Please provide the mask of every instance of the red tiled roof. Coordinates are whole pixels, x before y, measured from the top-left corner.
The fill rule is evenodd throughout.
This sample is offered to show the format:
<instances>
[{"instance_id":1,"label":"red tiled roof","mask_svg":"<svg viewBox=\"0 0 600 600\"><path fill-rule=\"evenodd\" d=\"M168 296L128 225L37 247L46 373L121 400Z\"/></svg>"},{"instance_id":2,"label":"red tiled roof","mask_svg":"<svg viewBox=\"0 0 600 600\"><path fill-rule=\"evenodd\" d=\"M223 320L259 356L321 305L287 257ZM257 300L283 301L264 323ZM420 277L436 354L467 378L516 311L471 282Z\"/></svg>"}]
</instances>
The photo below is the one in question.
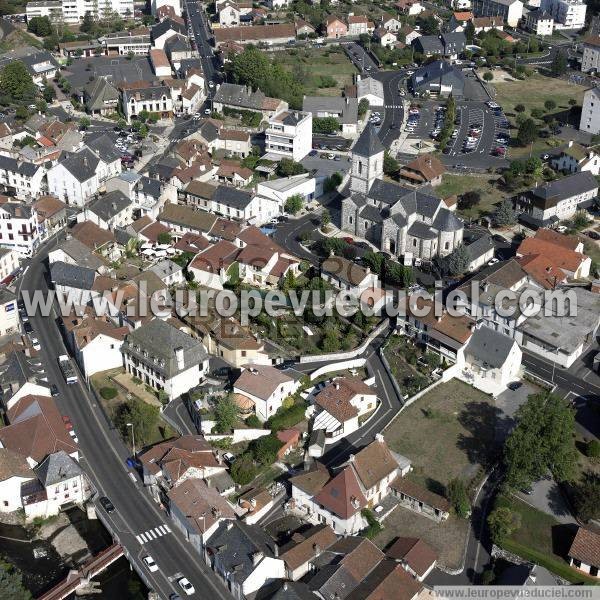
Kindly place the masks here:
<instances>
[{"instance_id":1,"label":"red tiled roof","mask_svg":"<svg viewBox=\"0 0 600 600\"><path fill-rule=\"evenodd\" d=\"M542 255L560 268L573 272L577 271L581 264L587 257L582 254L536 237L537 238L527 238L522 241L517 251L517 256L525 256L533 254Z\"/></svg>"},{"instance_id":2,"label":"red tiled roof","mask_svg":"<svg viewBox=\"0 0 600 600\"><path fill-rule=\"evenodd\" d=\"M600 567L600 534L594 532L583 527L579 527L568 554L571 557L591 566Z\"/></svg>"},{"instance_id":3,"label":"red tiled roof","mask_svg":"<svg viewBox=\"0 0 600 600\"><path fill-rule=\"evenodd\" d=\"M561 247L574 251L576 251L580 243L579 239L577 237L569 235L565 235L551 229L541 228L536 231L536 233L534 237Z\"/></svg>"},{"instance_id":4,"label":"red tiled roof","mask_svg":"<svg viewBox=\"0 0 600 600\"><path fill-rule=\"evenodd\" d=\"M422 577L435 563L438 557L436 552L427 544L419 538L407 537L399 537L387 551L386 555L391 558L405 562L418 576Z\"/></svg>"},{"instance_id":5,"label":"red tiled roof","mask_svg":"<svg viewBox=\"0 0 600 600\"><path fill-rule=\"evenodd\" d=\"M325 509L343 519L348 519L367 505L367 501L362 492L357 478L354 471L351 467L346 467L326 484L323 488L314 498L315 502L323 506Z\"/></svg>"}]
</instances>

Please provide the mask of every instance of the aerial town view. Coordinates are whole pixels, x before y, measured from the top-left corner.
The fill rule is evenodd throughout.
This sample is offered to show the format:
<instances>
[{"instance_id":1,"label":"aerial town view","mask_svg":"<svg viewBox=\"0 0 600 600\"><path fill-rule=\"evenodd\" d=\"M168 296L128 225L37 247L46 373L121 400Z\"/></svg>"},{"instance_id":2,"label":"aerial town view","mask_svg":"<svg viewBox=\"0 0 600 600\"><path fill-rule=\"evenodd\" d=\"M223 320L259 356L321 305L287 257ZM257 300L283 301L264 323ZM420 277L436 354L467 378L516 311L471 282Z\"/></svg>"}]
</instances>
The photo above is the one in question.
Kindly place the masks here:
<instances>
[{"instance_id":1,"label":"aerial town view","mask_svg":"<svg viewBox=\"0 0 600 600\"><path fill-rule=\"evenodd\" d=\"M183 600L440 600L533 597L600 599L600 0L0 0L0 600Z\"/></svg>"}]
</instances>

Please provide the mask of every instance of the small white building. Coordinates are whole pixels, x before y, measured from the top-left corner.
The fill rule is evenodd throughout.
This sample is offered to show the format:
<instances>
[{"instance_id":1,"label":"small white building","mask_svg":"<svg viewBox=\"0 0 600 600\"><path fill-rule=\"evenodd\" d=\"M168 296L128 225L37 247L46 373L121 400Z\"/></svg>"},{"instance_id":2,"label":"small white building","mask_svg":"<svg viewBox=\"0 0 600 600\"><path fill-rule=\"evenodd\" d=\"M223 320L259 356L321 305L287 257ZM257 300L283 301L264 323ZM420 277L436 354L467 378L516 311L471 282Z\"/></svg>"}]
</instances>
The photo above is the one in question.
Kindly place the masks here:
<instances>
[{"instance_id":1,"label":"small white building","mask_svg":"<svg viewBox=\"0 0 600 600\"><path fill-rule=\"evenodd\" d=\"M5 513L9 513L22 508L21 485L27 482L36 480L36 476L26 459L16 452L5 448L0 448L0 512Z\"/></svg>"},{"instance_id":2,"label":"small white building","mask_svg":"<svg viewBox=\"0 0 600 600\"><path fill-rule=\"evenodd\" d=\"M17 270L20 264L20 256L18 252L13 249L0 247L0 282L2 282Z\"/></svg>"},{"instance_id":3,"label":"small white building","mask_svg":"<svg viewBox=\"0 0 600 600\"><path fill-rule=\"evenodd\" d=\"M265 421L276 413L286 398L294 393L299 388L299 382L288 375L283 371L268 365L249 364L244 366L242 372L234 384L233 390L235 394L239 394L247 398L254 403L255 414L261 421Z\"/></svg>"},{"instance_id":4,"label":"small white building","mask_svg":"<svg viewBox=\"0 0 600 600\"><path fill-rule=\"evenodd\" d=\"M256 190L258 196L272 200L278 203L281 213L283 211L286 201L293 196L299 195L308 203L316 197L316 180L310 174L306 173L289 177L265 181L258 183Z\"/></svg>"},{"instance_id":5,"label":"small white building","mask_svg":"<svg viewBox=\"0 0 600 600\"><path fill-rule=\"evenodd\" d=\"M594 135L600 134L600 88L596 87L588 90L584 93L579 129Z\"/></svg>"},{"instance_id":6,"label":"small white building","mask_svg":"<svg viewBox=\"0 0 600 600\"><path fill-rule=\"evenodd\" d=\"M585 73L600 71L600 35L590 35L585 38L583 42L583 53L581 67L581 71Z\"/></svg>"},{"instance_id":7,"label":"small white building","mask_svg":"<svg viewBox=\"0 0 600 600\"><path fill-rule=\"evenodd\" d=\"M554 20L550 14L540 9L536 9L530 11L525 14L525 26L531 31L537 35L542 36L548 36L552 35L554 27Z\"/></svg>"},{"instance_id":8,"label":"small white building","mask_svg":"<svg viewBox=\"0 0 600 600\"><path fill-rule=\"evenodd\" d=\"M586 171L597 177L600 172L600 156L594 150L585 148L580 145L570 141L568 147L562 151L559 155L551 160L551 165L553 169L568 174Z\"/></svg>"},{"instance_id":9,"label":"small white building","mask_svg":"<svg viewBox=\"0 0 600 600\"><path fill-rule=\"evenodd\" d=\"M522 357L522 352L515 339L494 330L489 327L483 326L474 331L462 354L458 356L458 378L472 385L483 392L496 396L505 390L508 384L519 377Z\"/></svg>"},{"instance_id":10,"label":"small white building","mask_svg":"<svg viewBox=\"0 0 600 600\"><path fill-rule=\"evenodd\" d=\"M268 153L284 156L298 162L304 158L312 150L312 114L307 112L293 111L285 111L275 115L269 119L269 125L265 132L265 148Z\"/></svg>"},{"instance_id":11,"label":"small white building","mask_svg":"<svg viewBox=\"0 0 600 600\"><path fill-rule=\"evenodd\" d=\"M19 253L20 255L31 256L40 244L40 235L38 227L38 219L36 210L32 205L28 205L17 202L5 202L0 205L0 246Z\"/></svg>"},{"instance_id":12,"label":"small white building","mask_svg":"<svg viewBox=\"0 0 600 600\"><path fill-rule=\"evenodd\" d=\"M359 102L364 99L368 101L370 106L384 106L384 94L383 83L372 77L366 77L359 80L356 85L357 91L357 99Z\"/></svg>"},{"instance_id":13,"label":"small white building","mask_svg":"<svg viewBox=\"0 0 600 600\"><path fill-rule=\"evenodd\" d=\"M589 529L580 526L578 529L574 539L568 552L569 564L576 569L596 578L600 577L600 534Z\"/></svg>"}]
</instances>

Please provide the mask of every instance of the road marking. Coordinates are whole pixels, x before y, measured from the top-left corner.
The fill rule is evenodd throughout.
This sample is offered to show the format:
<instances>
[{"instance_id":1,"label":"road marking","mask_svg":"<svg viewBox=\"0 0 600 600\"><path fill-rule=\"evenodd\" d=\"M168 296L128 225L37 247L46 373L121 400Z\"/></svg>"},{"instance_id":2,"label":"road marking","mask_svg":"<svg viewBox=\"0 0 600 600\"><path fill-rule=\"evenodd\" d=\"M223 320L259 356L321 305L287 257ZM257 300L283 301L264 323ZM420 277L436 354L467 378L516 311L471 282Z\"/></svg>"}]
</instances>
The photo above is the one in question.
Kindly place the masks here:
<instances>
[{"instance_id":1,"label":"road marking","mask_svg":"<svg viewBox=\"0 0 600 600\"><path fill-rule=\"evenodd\" d=\"M167 534L168 532L163 524L156 529L159 529L163 535Z\"/></svg>"}]
</instances>

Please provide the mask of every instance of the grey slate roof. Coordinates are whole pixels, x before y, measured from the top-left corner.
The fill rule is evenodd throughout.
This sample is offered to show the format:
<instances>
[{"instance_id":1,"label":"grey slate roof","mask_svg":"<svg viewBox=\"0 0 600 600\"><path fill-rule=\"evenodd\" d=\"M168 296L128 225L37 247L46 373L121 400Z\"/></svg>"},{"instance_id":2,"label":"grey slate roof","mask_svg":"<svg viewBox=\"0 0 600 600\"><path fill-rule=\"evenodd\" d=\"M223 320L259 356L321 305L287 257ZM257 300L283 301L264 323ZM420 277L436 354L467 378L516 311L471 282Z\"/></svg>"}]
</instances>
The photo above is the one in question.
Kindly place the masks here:
<instances>
[{"instance_id":1,"label":"grey slate roof","mask_svg":"<svg viewBox=\"0 0 600 600\"><path fill-rule=\"evenodd\" d=\"M17 202L8 202L0 204L0 209L10 214L12 218L27 219L31 218L31 206L27 205Z\"/></svg>"},{"instance_id":2,"label":"grey slate roof","mask_svg":"<svg viewBox=\"0 0 600 600\"><path fill-rule=\"evenodd\" d=\"M439 230L448 232L461 230L464 226L462 221L451 211L445 208L441 208L433 221L433 227Z\"/></svg>"},{"instance_id":3,"label":"grey slate roof","mask_svg":"<svg viewBox=\"0 0 600 600\"><path fill-rule=\"evenodd\" d=\"M110 137L103 133L99 135L94 134L86 136L86 144L103 162L108 163L120 159L120 152L115 148L114 143Z\"/></svg>"},{"instance_id":4,"label":"grey slate roof","mask_svg":"<svg viewBox=\"0 0 600 600\"><path fill-rule=\"evenodd\" d=\"M380 210L376 207L371 204L366 204L360 211L359 215L363 218L365 218L373 222L378 223L383 222L384 218Z\"/></svg>"},{"instance_id":5,"label":"grey slate roof","mask_svg":"<svg viewBox=\"0 0 600 600\"><path fill-rule=\"evenodd\" d=\"M146 88L126 89L123 90L123 102L128 103L131 97L137 101L150 100L160 100L163 96L167 98L171 98L171 92L168 87L160 85L155 85Z\"/></svg>"},{"instance_id":6,"label":"grey slate roof","mask_svg":"<svg viewBox=\"0 0 600 600\"><path fill-rule=\"evenodd\" d=\"M84 182L92 178L95 174L100 161L98 157L87 148L83 148L80 152L68 154L64 160L59 163L66 169L80 182Z\"/></svg>"},{"instance_id":7,"label":"grey slate roof","mask_svg":"<svg viewBox=\"0 0 600 600\"><path fill-rule=\"evenodd\" d=\"M269 600L315 600L315 598L307 584L300 581L292 582L294 581L284 581L282 585L275 594Z\"/></svg>"},{"instance_id":8,"label":"grey slate roof","mask_svg":"<svg viewBox=\"0 0 600 600\"><path fill-rule=\"evenodd\" d=\"M249 205L254 195L250 192L227 186L222 185L217 187L212 198L213 202L221 203L232 208L243 210Z\"/></svg>"},{"instance_id":9,"label":"grey slate roof","mask_svg":"<svg viewBox=\"0 0 600 600\"><path fill-rule=\"evenodd\" d=\"M421 36L417 38L413 41L413 45L423 53L426 54L443 54L444 50L442 42L437 35L427 35L425 36Z\"/></svg>"},{"instance_id":10,"label":"grey slate roof","mask_svg":"<svg viewBox=\"0 0 600 600\"><path fill-rule=\"evenodd\" d=\"M135 189L147 195L157 199L160 197L162 187L161 182L155 179L150 178L146 176L142 176L138 182Z\"/></svg>"},{"instance_id":11,"label":"grey slate roof","mask_svg":"<svg viewBox=\"0 0 600 600\"><path fill-rule=\"evenodd\" d=\"M229 83L222 83L216 93L214 99L214 103L220 103L253 110L261 110L265 98L265 94L259 90L254 92L247 86Z\"/></svg>"},{"instance_id":12,"label":"grey slate roof","mask_svg":"<svg viewBox=\"0 0 600 600\"><path fill-rule=\"evenodd\" d=\"M438 60L423 66L415 71L415 72L410 78L410 88L414 91L423 91L429 89L430 84L437 84L441 83L452 86L452 92L454 96L462 96L465 84L465 77L463 73L452 65L442 60Z\"/></svg>"},{"instance_id":13,"label":"grey slate roof","mask_svg":"<svg viewBox=\"0 0 600 600\"><path fill-rule=\"evenodd\" d=\"M551 205L561 200L599 188L598 180L589 172L579 172L561 179L556 180L530 190L532 195L544 200L547 205Z\"/></svg>"},{"instance_id":14,"label":"grey slate roof","mask_svg":"<svg viewBox=\"0 0 600 600\"><path fill-rule=\"evenodd\" d=\"M81 290L90 290L93 285L95 277L95 271L91 269L77 265L73 265L60 261L50 264L51 280L54 284Z\"/></svg>"},{"instance_id":15,"label":"grey slate roof","mask_svg":"<svg viewBox=\"0 0 600 600\"><path fill-rule=\"evenodd\" d=\"M385 151L385 149L371 123L369 123L360 135L352 149L352 153L364 157L370 157Z\"/></svg>"},{"instance_id":16,"label":"grey slate roof","mask_svg":"<svg viewBox=\"0 0 600 600\"><path fill-rule=\"evenodd\" d=\"M156 40L170 30L172 30L179 34L186 35L186 30L185 25L177 22L169 18L167 18L151 28L151 36L152 40Z\"/></svg>"},{"instance_id":17,"label":"grey slate roof","mask_svg":"<svg viewBox=\"0 0 600 600\"><path fill-rule=\"evenodd\" d=\"M151 272L155 273L161 280L181 271L182 271L182 267L176 263L169 259L164 259L159 262L148 269Z\"/></svg>"},{"instance_id":18,"label":"grey slate roof","mask_svg":"<svg viewBox=\"0 0 600 600\"><path fill-rule=\"evenodd\" d=\"M127 334L121 350L136 356L144 362L148 362L155 358L159 361L152 367L164 373L166 377L170 378L177 374L194 366L201 364L208 356L204 347L200 341L192 337L161 319L157 318ZM183 369L178 366L175 354L176 348L183 348L184 360ZM148 356L144 356L143 352L147 352Z\"/></svg>"},{"instance_id":19,"label":"grey slate roof","mask_svg":"<svg viewBox=\"0 0 600 600\"><path fill-rule=\"evenodd\" d=\"M60 249L64 252L80 266L89 268L95 270L97 270L105 264L101 259L91 252L88 247L77 239L73 237L62 241L57 245L56 249Z\"/></svg>"},{"instance_id":20,"label":"grey slate roof","mask_svg":"<svg viewBox=\"0 0 600 600\"><path fill-rule=\"evenodd\" d=\"M105 194L90 202L87 208L101 219L106 222L127 208L131 204L131 200L125 196L120 190L115 190Z\"/></svg>"},{"instance_id":21,"label":"grey slate roof","mask_svg":"<svg viewBox=\"0 0 600 600\"><path fill-rule=\"evenodd\" d=\"M215 554L215 558L223 569L230 574L231 579L239 584L243 583L254 570L253 557L257 552L263 552L265 557L273 557L273 551L274 543L261 527L247 525L239 521L233 521L229 523L221 523L208 542L209 546Z\"/></svg>"},{"instance_id":22,"label":"grey slate roof","mask_svg":"<svg viewBox=\"0 0 600 600\"><path fill-rule=\"evenodd\" d=\"M465 247L469 255L471 261L473 261L480 257L485 255L490 249L494 248L494 245L492 239L488 234L484 234L475 240Z\"/></svg>"},{"instance_id":23,"label":"grey slate roof","mask_svg":"<svg viewBox=\"0 0 600 600\"><path fill-rule=\"evenodd\" d=\"M107 103L111 103L118 102L120 95L118 90L104 77L99 77L99 78L85 86L84 91L87 100L86 103L88 110L99 110L105 108Z\"/></svg>"},{"instance_id":24,"label":"grey slate roof","mask_svg":"<svg viewBox=\"0 0 600 600\"><path fill-rule=\"evenodd\" d=\"M304 96L303 103L302 111L313 113L313 118L318 117L320 113L326 113L337 114L337 118L340 123L353 124L357 123L358 119L358 102L357 98L341 97L315 96Z\"/></svg>"},{"instance_id":25,"label":"grey slate roof","mask_svg":"<svg viewBox=\"0 0 600 600\"><path fill-rule=\"evenodd\" d=\"M41 168L40 165L29 162L18 162L16 159L2 155L0 155L0 169L20 174L24 176L31 177Z\"/></svg>"},{"instance_id":26,"label":"grey slate roof","mask_svg":"<svg viewBox=\"0 0 600 600\"><path fill-rule=\"evenodd\" d=\"M516 342L513 338L494 330L489 327L483 326L474 331L465 349L465 354L469 354L486 363L493 368L500 368L504 363L508 357L511 350Z\"/></svg>"},{"instance_id":27,"label":"grey slate roof","mask_svg":"<svg viewBox=\"0 0 600 600\"><path fill-rule=\"evenodd\" d=\"M63 450L62 450L49 455L40 463L34 468L40 482L46 487L60 483L78 476L82 474L82 470L75 460L71 457Z\"/></svg>"},{"instance_id":28,"label":"grey slate roof","mask_svg":"<svg viewBox=\"0 0 600 600\"><path fill-rule=\"evenodd\" d=\"M415 221L408 230L408 234L414 237L421 239L433 239L437 238L438 233L431 228L431 227L424 223L419 221Z\"/></svg>"},{"instance_id":29,"label":"grey slate roof","mask_svg":"<svg viewBox=\"0 0 600 600\"><path fill-rule=\"evenodd\" d=\"M16 294L7 288L1 285L0 290L0 305L3 305L9 302L17 300L16 299Z\"/></svg>"}]
</instances>

